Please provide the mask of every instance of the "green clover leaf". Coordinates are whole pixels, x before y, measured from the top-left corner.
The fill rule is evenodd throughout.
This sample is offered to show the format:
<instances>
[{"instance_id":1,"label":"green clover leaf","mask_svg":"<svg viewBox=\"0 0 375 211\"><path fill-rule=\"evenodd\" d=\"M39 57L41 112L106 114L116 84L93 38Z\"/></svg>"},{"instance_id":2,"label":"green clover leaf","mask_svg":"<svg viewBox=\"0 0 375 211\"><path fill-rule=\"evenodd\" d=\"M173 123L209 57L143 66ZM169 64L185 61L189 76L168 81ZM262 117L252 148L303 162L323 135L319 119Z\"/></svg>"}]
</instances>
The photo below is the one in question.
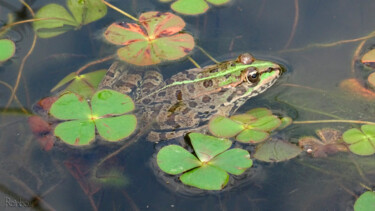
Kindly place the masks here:
<instances>
[{"instance_id":1,"label":"green clover leaf","mask_svg":"<svg viewBox=\"0 0 375 211\"><path fill-rule=\"evenodd\" d=\"M62 120L68 120L57 125L54 131L55 135L68 144L77 146L88 145L95 139L95 127L96 127L100 136L108 141L118 141L131 135L136 128L137 121L135 116L131 114L124 114L134 110L134 104L130 97L112 90L101 90L94 94L91 100L91 109L85 98L74 93L68 93L61 96L51 107L50 112L55 118Z\"/></svg>"},{"instance_id":2,"label":"green clover leaf","mask_svg":"<svg viewBox=\"0 0 375 211\"><path fill-rule=\"evenodd\" d=\"M180 179L184 184L207 190L220 190L225 187L229 179L228 173L236 175L240 175L248 168L252 166L252 161L249 152L245 150L236 148L228 150L232 144L230 140L206 135L198 133L190 133L189 135L194 150L197 157L182 147L177 145L170 145L162 148L157 155L157 163L161 170L169 174L175 175L183 173L180 177Z\"/></svg>"},{"instance_id":3,"label":"green clover leaf","mask_svg":"<svg viewBox=\"0 0 375 211\"><path fill-rule=\"evenodd\" d=\"M226 137L224 138L236 137L236 140L245 143L258 143L263 141L269 137L269 132L277 128L281 125L281 120L277 116L273 115L271 111L267 109L263 108L257 108L249 111L244 114L235 115L229 118L221 116L216 116L211 119L209 123L209 129L212 134L218 137Z\"/></svg>"}]
</instances>

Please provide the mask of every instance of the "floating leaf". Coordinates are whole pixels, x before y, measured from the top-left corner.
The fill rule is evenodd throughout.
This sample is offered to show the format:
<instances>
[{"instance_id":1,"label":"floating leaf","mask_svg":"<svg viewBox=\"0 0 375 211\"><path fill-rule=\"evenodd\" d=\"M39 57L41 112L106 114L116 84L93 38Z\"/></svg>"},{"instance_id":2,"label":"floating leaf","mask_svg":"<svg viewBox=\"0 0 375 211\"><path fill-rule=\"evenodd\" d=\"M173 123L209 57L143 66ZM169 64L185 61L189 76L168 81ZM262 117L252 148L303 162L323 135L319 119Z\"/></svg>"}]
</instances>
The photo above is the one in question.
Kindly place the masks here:
<instances>
[{"instance_id":1,"label":"floating leaf","mask_svg":"<svg viewBox=\"0 0 375 211\"><path fill-rule=\"evenodd\" d=\"M54 131L55 135L61 139L65 142L71 145L79 146L88 145L94 140L95 136L95 125L93 121L87 120L72 120L74 121L69 121L61 123L57 125Z\"/></svg>"},{"instance_id":2,"label":"floating leaf","mask_svg":"<svg viewBox=\"0 0 375 211\"><path fill-rule=\"evenodd\" d=\"M302 150L297 146L288 142L281 140L276 139L272 139L272 140L267 141L257 146L254 156L256 159L267 162L278 162L288 160L295 157L300 154Z\"/></svg>"},{"instance_id":3,"label":"floating leaf","mask_svg":"<svg viewBox=\"0 0 375 211\"><path fill-rule=\"evenodd\" d=\"M375 49L373 49L369 51L364 54L361 60L362 63L374 63L375 61Z\"/></svg>"},{"instance_id":4,"label":"floating leaf","mask_svg":"<svg viewBox=\"0 0 375 211\"><path fill-rule=\"evenodd\" d=\"M176 175L201 165L199 160L193 155L185 149L180 146L176 145L168 145L170 146L163 147L159 152L157 155L157 162L160 169L169 174Z\"/></svg>"},{"instance_id":5,"label":"floating leaf","mask_svg":"<svg viewBox=\"0 0 375 211\"><path fill-rule=\"evenodd\" d=\"M227 139L221 139L211 136L204 135L199 133L190 133L189 136L194 149L197 156L201 162L206 162L212 159L212 158L228 149L232 144L232 142Z\"/></svg>"},{"instance_id":6,"label":"floating leaf","mask_svg":"<svg viewBox=\"0 0 375 211\"><path fill-rule=\"evenodd\" d=\"M227 138L231 137L236 136L236 140L246 143L258 143L265 140L269 137L269 132L279 127L282 121L277 117L273 115L271 111L265 108L257 108L249 111L244 114L235 115L229 118L221 116L216 116L211 119L209 123L209 129L212 134L219 137L223 137Z\"/></svg>"},{"instance_id":7,"label":"floating leaf","mask_svg":"<svg viewBox=\"0 0 375 211\"><path fill-rule=\"evenodd\" d=\"M56 36L66 32L70 30L75 29L104 17L107 12L106 5L100 0L86 0L82 1L74 0L67 0L67 5L73 16L62 6L57 4L50 4L46 5L39 10L38 11L35 16L36 19L46 19L42 20L33 22L33 27L38 36L42 38L48 38Z\"/></svg>"},{"instance_id":8,"label":"floating leaf","mask_svg":"<svg viewBox=\"0 0 375 211\"><path fill-rule=\"evenodd\" d=\"M227 138L235 136L237 134L244 129L243 125L242 124L238 122L222 116L216 116L212 118L209 123L209 128L210 132L216 136L221 137Z\"/></svg>"},{"instance_id":9,"label":"floating leaf","mask_svg":"<svg viewBox=\"0 0 375 211\"><path fill-rule=\"evenodd\" d=\"M102 69L104 70L100 70L81 75L77 75L75 72L71 73L61 80L55 87L51 89L51 93L52 92L70 82L70 83L65 89L65 91L68 91L73 92L85 97L86 98L90 98L94 93L102 79L107 71L107 70Z\"/></svg>"},{"instance_id":10,"label":"floating leaf","mask_svg":"<svg viewBox=\"0 0 375 211\"><path fill-rule=\"evenodd\" d=\"M251 129L248 129L244 130L236 136L236 140L241 141L239 142L250 143L257 143L261 142L265 140L269 137L269 133L263 131Z\"/></svg>"},{"instance_id":11,"label":"floating leaf","mask_svg":"<svg viewBox=\"0 0 375 211\"><path fill-rule=\"evenodd\" d=\"M186 173L181 176L180 179L184 184L188 185L202 189L209 190L220 190L225 187L229 179L229 175L224 171L221 169L214 166L208 165L207 164Z\"/></svg>"},{"instance_id":12,"label":"floating leaf","mask_svg":"<svg viewBox=\"0 0 375 211\"><path fill-rule=\"evenodd\" d=\"M251 115L255 117L255 118L259 118L272 115L272 113L269 109L265 108L254 108L256 109L252 109L246 112L246 113Z\"/></svg>"},{"instance_id":13,"label":"floating leaf","mask_svg":"<svg viewBox=\"0 0 375 211\"><path fill-rule=\"evenodd\" d=\"M209 9L209 5L206 3L208 2L215 5L222 5L228 3L230 0L182 0L178 0L172 4L171 7L174 11L187 15L196 15L204 13Z\"/></svg>"},{"instance_id":14,"label":"floating leaf","mask_svg":"<svg viewBox=\"0 0 375 211\"><path fill-rule=\"evenodd\" d=\"M281 125L276 129L281 130L287 127L292 124L293 121L292 118L288 117L285 117L281 118Z\"/></svg>"},{"instance_id":15,"label":"floating leaf","mask_svg":"<svg viewBox=\"0 0 375 211\"><path fill-rule=\"evenodd\" d=\"M375 88L375 73L371 73L368 77L368 81L372 88Z\"/></svg>"},{"instance_id":16,"label":"floating leaf","mask_svg":"<svg viewBox=\"0 0 375 211\"><path fill-rule=\"evenodd\" d=\"M73 93L69 93L71 94L65 94L61 96L58 100L54 102L50 110L50 112L54 117L62 120L81 119L86 119L90 118L91 114L91 110L86 100L80 96Z\"/></svg>"},{"instance_id":17,"label":"floating leaf","mask_svg":"<svg viewBox=\"0 0 375 211\"><path fill-rule=\"evenodd\" d=\"M171 5L171 8L176 12L181 13L187 15L196 15L205 13L209 8L209 5L203 0L178 0Z\"/></svg>"},{"instance_id":18,"label":"floating leaf","mask_svg":"<svg viewBox=\"0 0 375 211\"><path fill-rule=\"evenodd\" d=\"M61 123L57 125L54 131L55 135L61 138L65 142L72 145L88 145L95 139L95 126L97 127L99 135L108 141L118 141L131 135L136 128L137 121L135 115L124 114L133 110L135 105L129 97L120 93L110 90L102 90L96 93L95 93L91 100L92 110L90 108L87 102L84 98L73 93L68 93L61 96L52 106L49 112L55 117L62 120L73 120Z\"/></svg>"},{"instance_id":19,"label":"floating leaf","mask_svg":"<svg viewBox=\"0 0 375 211\"><path fill-rule=\"evenodd\" d=\"M238 149L233 149L225 151L231 146L232 142L226 139L218 138L197 133L190 133L189 135L195 153L198 157L196 157L185 149L176 145L170 145L165 147L160 150L157 156L157 162L160 169L169 174L173 174L174 175L182 173L180 179L184 184L207 190L220 190L227 184L229 177L228 172L232 174L239 175L243 173L248 168L252 166L252 161L249 154L246 150Z\"/></svg>"},{"instance_id":20,"label":"floating leaf","mask_svg":"<svg viewBox=\"0 0 375 211\"><path fill-rule=\"evenodd\" d=\"M350 144L349 148L351 152L352 152L359 155L371 155L375 153L375 125L362 125L360 130L356 128L353 128L348 130L343 134L343 138L346 143Z\"/></svg>"},{"instance_id":21,"label":"floating leaf","mask_svg":"<svg viewBox=\"0 0 375 211\"><path fill-rule=\"evenodd\" d=\"M356 201L354 205L354 210L357 211L371 211L375 210L375 193L371 191L366 191L368 192L363 193Z\"/></svg>"},{"instance_id":22,"label":"floating leaf","mask_svg":"<svg viewBox=\"0 0 375 211\"><path fill-rule=\"evenodd\" d=\"M139 24L129 23L114 23L108 27L104 34L105 38L110 42L117 45L125 45L117 51L119 58L129 63L142 66L156 64L166 60L175 60L183 57L189 53L193 49L195 44L192 36L184 32L180 32L185 26L185 22L180 17L168 12L164 13L154 11L150 12L142 13L139 19Z\"/></svg>"},{"instance_id":23,"label":"floating leaf","mask_svg":"<svg viewBox=\"0 0 375 211\"><path fill-rule=\"evenodd\" d=\"M210 165L214 165L230 173L235 175L239 175L243 173L246 169L252 166L252 161L249 154L246 150L240 149L232 149L222 153L210 161Z\"/></svg>"},{"instance_id":24,"label":"floating leaf","mask_svg":"<svg viewBox=\"0 0 375 211\"><path fill-rule=\"evenodd\" d=\"M317 130L316 133L317 135L320 139L310 136L300 138L298 143L300 147L304 149L307 153L311 154L314 157L325 157L329 154L333 154L338 152L341 151L348 151L348 149L345 144L342 143L342 135L341 131L329 128L322 128L324 129Z\"/></svg>"},{"instance_id":25,"label":"floating leaf","mask_svg":"<svg viewBox=\"0 0 375 211\"><path fill-rule=\"evenodd\" d=\"M15 50L15 45L13 41L8 39L0 39L0 63L3 62L7 61L9 59L14 56Z\"/></svg>"},{"instance_id":26,"label":"floating leaf","mask_svg":"<svg viewBox=\"0 0 375 211\"><path fill-rule=\"evenodd\" d=\"M97 128L98 132L105 140L112 141L118 141L124 138L124 137L128 137L131 133L133 133L136 128L137 122L136 117L133 115L122 115L122 116L103 118L95 120L95 124Z\"/></svg>"}]
</instances>

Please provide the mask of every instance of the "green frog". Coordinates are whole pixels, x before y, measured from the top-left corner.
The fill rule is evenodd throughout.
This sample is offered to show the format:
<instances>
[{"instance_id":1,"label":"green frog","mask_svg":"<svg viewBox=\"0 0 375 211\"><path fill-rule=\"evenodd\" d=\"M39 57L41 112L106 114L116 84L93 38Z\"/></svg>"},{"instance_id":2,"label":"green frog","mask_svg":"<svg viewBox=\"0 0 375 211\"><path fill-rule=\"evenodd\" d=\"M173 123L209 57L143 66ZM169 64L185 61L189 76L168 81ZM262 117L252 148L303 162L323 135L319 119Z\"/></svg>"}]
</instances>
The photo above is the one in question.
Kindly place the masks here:
<instances>
[{"instance_id":1,"label":"green frog","mask_svg":"<svg viewBox=\"0 0 375 211\"><path fill-rule=\"evenodd\" d=\"M168 140L182 136L188 132L204 130L205 124L212 116L217 115L230 116L242 105L249 99L263 92L273 85L282 73L282 68L277 64L273 62L261 60L256 60L250 53L245 53L240 55L237 59L203 67L191 69L178 73L167 80L163 80L163 76L157 71L130 71L129 66L121 65L118 61L112 64L99 86L99 89L112 89L128 95L132 97L136 105L136 114L139 121L139 128L146 128L151 127L151 132L147 135L148 140L156 142L162 140Z\"/></svg>"}]
</instances>

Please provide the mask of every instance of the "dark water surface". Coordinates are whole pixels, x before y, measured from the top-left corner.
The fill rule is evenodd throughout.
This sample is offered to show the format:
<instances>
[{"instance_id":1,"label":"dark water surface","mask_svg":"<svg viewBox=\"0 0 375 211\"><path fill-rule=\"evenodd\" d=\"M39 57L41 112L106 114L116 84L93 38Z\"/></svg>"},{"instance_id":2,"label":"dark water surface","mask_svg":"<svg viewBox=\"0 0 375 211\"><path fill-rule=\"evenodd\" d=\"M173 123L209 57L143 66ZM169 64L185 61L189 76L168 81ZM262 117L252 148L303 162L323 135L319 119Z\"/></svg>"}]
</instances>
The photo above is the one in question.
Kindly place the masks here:
<instances>
[{"instance_id":1,"label":"dark water surface","mask_svg":"<svg viewBox=\"0 0 375 211\"><path fill-rule=\"evenodd\" d=\"M13 102L9 110L0 114L0 210L21 210L25 209L50 210L92 210L94 204L100 210L352 210L355 199L364 189L360 184L374 187L375 164L373 156L361 157L346 153L337 154L326 158L314 158L304 153L289 161L270 164L254 160L254 167L243 176L237 177L221 192L204 192L192 190L186 191L165 182L174 179L163 174L154 165L155 152L162 146L141 139L123 152L105 166L115 168L126 175L128 185L122 187L106 186L95 192L96 182L87 183L87 170L106 155L120 147L124 143L110 144L97 143L85 149L74 149L58 142L51 151L44 151L28 127L27 118L19 109L18 104ZM239 111L257 107L265 107L282 112L298 120L333 119L321 113L332 114L347 119L374 121L375 110L372 102L351 100L351 96L344 96L339 90L338 85L342 80L353 76L351 65L354 52L360 42L351 42L331 47L315 47L291 52L283 51L292 31L296 10L294 0L277 1L265 0L235 0L227 6L213 7L205 14L196 17L182 16L187 23L186 30L192 33L196 39L196 43L216 58L235 58L239 53L250 52L257 57L280 61L288 71L276 85L262 95L248 101ZM72 31L51 39L38 39L35 48L25 66L17 96L24 107L31 112L32 105L40 99L50 95L50 89L64 77L89 62L112 54L117 48L105 42L102 33L111 22L132 21L109 8L108 14L103 18L76 31ZM287 49L302 48L315 43L328 43L362 37L375 30L375 2L371 0L336 0L298 1L299 18L294 37ZM5 36L16 42L17 50L15 57L0 66L0 80L14 86L20 64L30 47L34 35L30 24L22 24L11 29ZM163 4L155 0L114 0L110 2L135 16L146 11L170 11L169 4ZM316 124L312 125L294 125L275 135L296 143L300 136L313 135L316 128L331 127L343 130L358 125L340 124ZM31 19L30 15L17 0L0 0L0 23L5 23L10 12L18 20ZM179 62L160 65L165 78L193 66L187 59ZM4 108L10 95L9 89L0 84L0 109ZM65 5L65 1L49 1L35 0L28 2L35 11L48 3L54 2ZM200 64L206 63L209 59L195 49L192 56ZM80 166L80 175L73 176L68 169L72 162L75 167ZM108 68L111 62L106 62L89 69ZM375 43L375 39L369 39L363 49L369 48ZM290 87L285 84L303 85L312 89ZM32 202L40 203L32 209ZM360 69L356 64L356 72Z\"/></svg>"}]
</instances>

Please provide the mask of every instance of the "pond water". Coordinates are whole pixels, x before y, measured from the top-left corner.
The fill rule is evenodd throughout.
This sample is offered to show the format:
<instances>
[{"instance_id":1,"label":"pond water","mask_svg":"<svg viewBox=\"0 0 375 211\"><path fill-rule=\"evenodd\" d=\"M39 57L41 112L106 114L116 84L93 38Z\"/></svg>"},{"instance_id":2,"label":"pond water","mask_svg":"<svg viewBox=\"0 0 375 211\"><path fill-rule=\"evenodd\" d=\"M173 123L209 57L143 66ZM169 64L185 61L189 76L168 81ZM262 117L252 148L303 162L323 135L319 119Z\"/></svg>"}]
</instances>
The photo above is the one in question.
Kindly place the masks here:
<instances>
[{"instance_id":1,"label":"pond water","mask_svg":"<svg viewBox=\"0 0 375 211\"><path fill-rule=\"evenodd\" d=\"M35 48L25 63L16 96L21 103L14 102L6 109L11 93L7 87L0 83L0 107L3 111L0 115L0 210L167 210L352 210L356 198L368 187L374 188L375 165L374 156L358 156L348 152L334 154L327 157L315 158L304 152L292 160L276 163L268 163L255 160L253 167L241 176L236 176L223 191L199 191L176 184L177 177L168 176L161 172L155 164L155 154L165 143L155 144L142 139L128 147L104 165L103 170L114 170L124 175L126 184L101 185L90 179L90 170L104 157L122 146L126 142L112 143L96 142L91 146L82 149L69 147L58 140L52 150L45 150L29 128L27 117L21 109L20 104L30 113L33 105L41 99L51 95L50 91L62 78L86 64L114 53L118 47L105 42L102 33L113 22L133 22L119 13L109 8L107 15L101 19L81 28L49 39L37 39ZM222 60L236 58L240 53L249 52L257 58L267 59L281 63L288 70L277 83L264 93L246 102L237 112L243 112L255 107L264 107L292 117L294 121L339 119L375 121L373 101L356 98L341 91L339 87L340 82L351 77L358 77L362 83L369 72L356 62L352 65L353 58L360 41L342 43L329 46L312 46L312 44L332 43L366 36L375 30L375 2L371 0L352 1L348 0L306 1L233 0L229 5L218 7L211 7L207 13L197 16L181 16L187 23L186 30L194 36L196 43L216 58ZM15 26L3 36L15 41L17 47L15 57L0 65L0 80L14 86L17 80L20 66L31 46L34 34L32 27L28 23ZM329 127L344 131L360 124L337 123L293 124L273 136L295 144L301 136L313 136L316 129ZM144 0L112 0L111 3L135 16L147 11L171 11L169 3ZM8 14L12 14L16 21L31 19L31 15L19 1L4 0L0 2L0 26L8 21ZM194 67L188 58L158 66L166 79L179 72ZM33 0L28 2L35 12L48 3L54 2L65 6L65 0L44 1ZM196 48L191 55L201 66L212 62ZM108 69L113 60L90 67L85 71ZM359 56L374 45L375 40L370 38L365 42ZM245 145L240 145L250 150L255 150ZM178 144L182 139L171 141Z\"/></svg>"}]
</instances>

